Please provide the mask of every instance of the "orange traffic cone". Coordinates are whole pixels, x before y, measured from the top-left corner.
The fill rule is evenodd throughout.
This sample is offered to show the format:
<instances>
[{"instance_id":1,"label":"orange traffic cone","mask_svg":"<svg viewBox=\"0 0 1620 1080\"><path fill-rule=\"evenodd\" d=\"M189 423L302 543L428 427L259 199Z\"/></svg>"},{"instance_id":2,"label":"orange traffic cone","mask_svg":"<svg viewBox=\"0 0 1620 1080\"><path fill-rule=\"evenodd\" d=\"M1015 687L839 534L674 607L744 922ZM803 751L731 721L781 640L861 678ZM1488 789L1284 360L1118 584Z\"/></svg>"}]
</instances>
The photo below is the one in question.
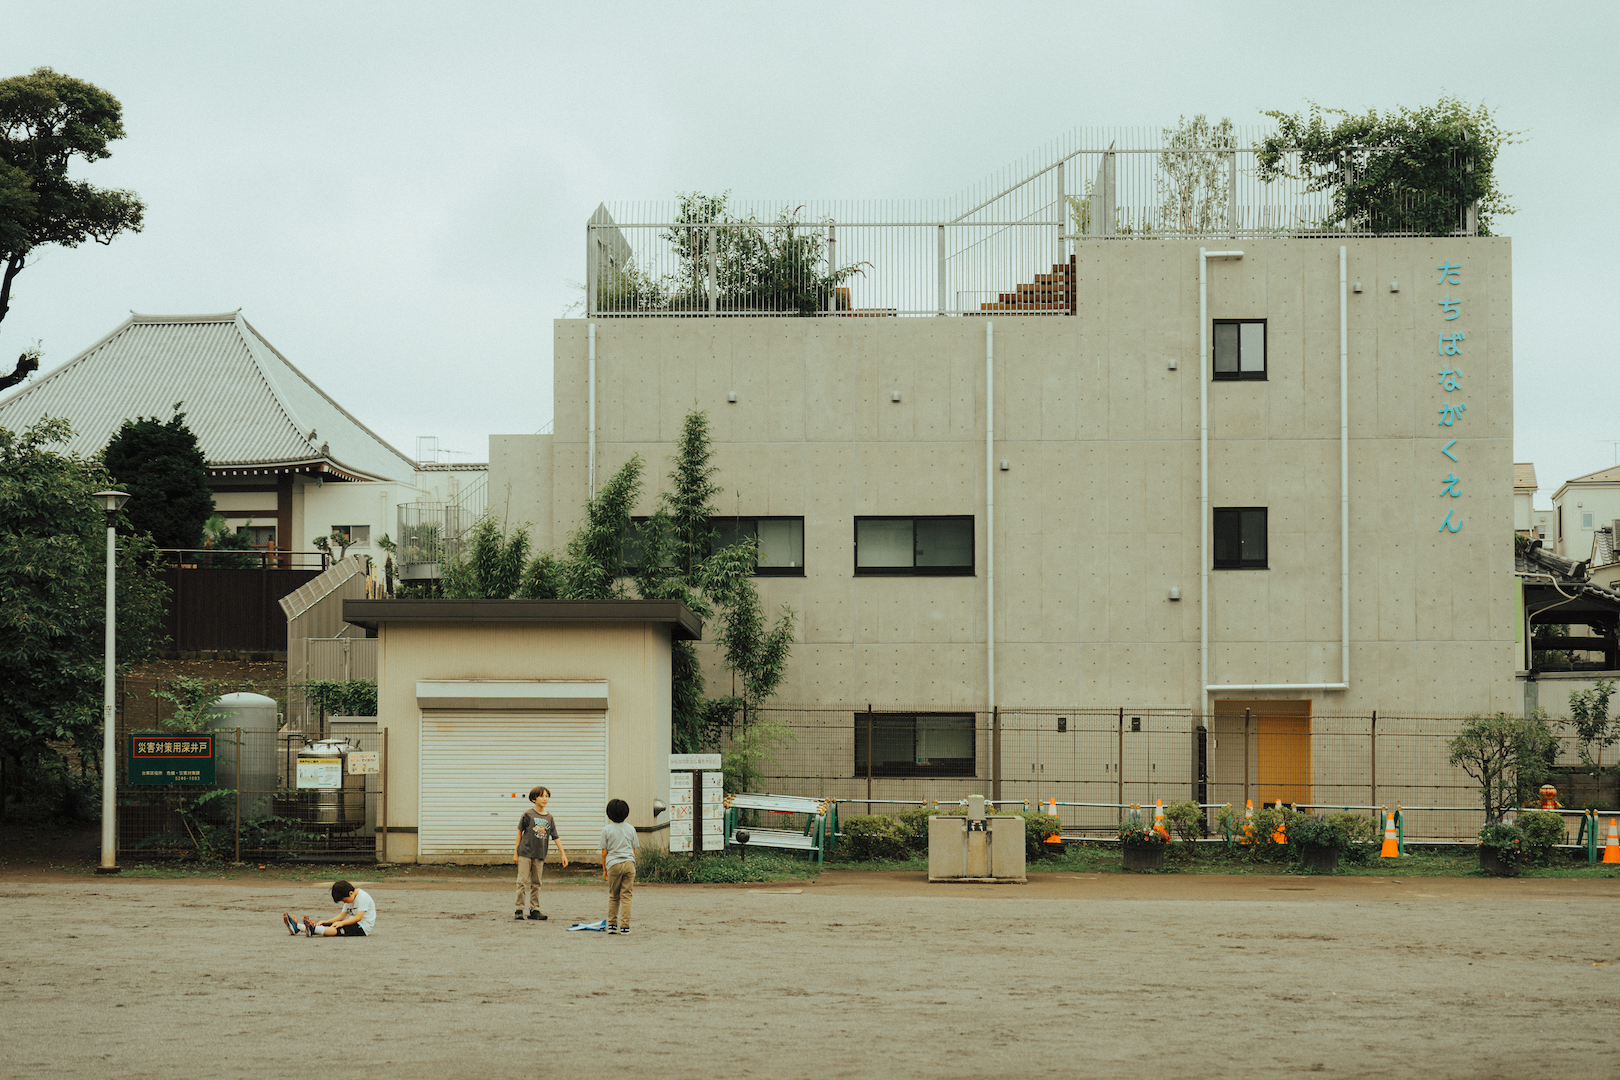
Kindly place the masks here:
<instances>
[{"instance_id":1,"label":"orange traffic cone","mask_svg":"<svg viewBox=\"0 0 1620 1080\"><path fill-rule=\"evenodd\" d=\"M1246 800L1245 821L1243 828L1243 843L1252 843L1253 837L1253 828L1252 824L1253 812L1253 801L1252 800Z\"/></svg>"},{"instance_id":2,"label":"orange traffic cone","mask_svg":"<svg viewBox=\"0 0 1620 1080\"><path fill-rule=\"evenodd\" d=\"M1166 827L1162 799L1156 799L1153 831L1167 840L1169 839L1169 833Z\"/></svg>"},{"instance_id":3,"label":"orange traffic cone","mask_svg":"<svg viewBox=\"0 0 1620 1080\"><path fill-rule=\"evenodd\" d=\"M1049 798L1046 812L1050 816L1057 816L1056 802L1055 798Z\"/></svg>"},{"instance_id":4,"label":"orange traffic cone","mask_svg":"<svg viewBox=\"0 0 1620 1080\"><path fill-rule=\"evenodd\" d=\"M1617 829L1617 818L1611 817L1609 830L1602 861L1604 863L1620 863L1620 829Z\"/></svg>"},{"instance_id":5,"label":"orange traffic cone","mask_svg":"<svg viewBox=\"0 0 1620 1080\"><path fill-rule=\"evenodd\" d=\"M1391 811L1387 816L1385 833L1380 853L1380 858L1399 858L1399 846L1396 834L1394 815Z\"/></svg>"}]
</instances>

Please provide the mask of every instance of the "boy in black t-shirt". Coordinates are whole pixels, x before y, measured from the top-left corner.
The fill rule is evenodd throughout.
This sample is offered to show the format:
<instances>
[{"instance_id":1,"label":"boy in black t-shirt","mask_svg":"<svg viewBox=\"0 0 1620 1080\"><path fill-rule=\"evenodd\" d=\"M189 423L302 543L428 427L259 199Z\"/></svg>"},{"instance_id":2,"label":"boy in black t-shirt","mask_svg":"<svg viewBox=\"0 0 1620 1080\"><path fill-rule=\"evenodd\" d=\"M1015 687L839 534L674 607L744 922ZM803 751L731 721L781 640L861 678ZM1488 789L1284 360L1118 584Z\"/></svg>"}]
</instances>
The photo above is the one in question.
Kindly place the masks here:
<instances>
[{"instance_id":1,"label":"boy in black t-shirt","mask_svg":"<svg viewBox=\"0 0 1620 1080\"><path fill-rule=\"evenodd\" d=\"M524 812L518 825L514 856L517 872L517 886L515 920L524 920L525 892L527 888L529 920L544 920L548 917L538 910L538 899L544 864L551 841L556 841L563 868L570 862L559 838L554 818L545 810L551 793L545 786L535 786L529 794L533 806Z\"/></svg>"}]
</instances>

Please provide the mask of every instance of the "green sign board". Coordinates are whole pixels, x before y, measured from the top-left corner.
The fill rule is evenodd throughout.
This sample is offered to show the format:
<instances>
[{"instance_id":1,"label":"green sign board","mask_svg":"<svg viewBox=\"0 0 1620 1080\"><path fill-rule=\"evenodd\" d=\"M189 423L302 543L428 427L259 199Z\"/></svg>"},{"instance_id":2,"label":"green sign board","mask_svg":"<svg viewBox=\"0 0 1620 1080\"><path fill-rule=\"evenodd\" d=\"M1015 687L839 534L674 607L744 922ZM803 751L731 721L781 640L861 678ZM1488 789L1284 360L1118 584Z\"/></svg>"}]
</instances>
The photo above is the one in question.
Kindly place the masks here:
<instances>
[{"instance_id":1,"label":"green sign board","mask_svg":"<svg viewBox=\"0 0 1620 1080\"><path fill-rule=\"evenodd\" d=\"M210 733L138 732L130 734L127 758L129 784L134 785L214 785L216 778L215 755L215 735Z\"/></svg>"}]
</instances>

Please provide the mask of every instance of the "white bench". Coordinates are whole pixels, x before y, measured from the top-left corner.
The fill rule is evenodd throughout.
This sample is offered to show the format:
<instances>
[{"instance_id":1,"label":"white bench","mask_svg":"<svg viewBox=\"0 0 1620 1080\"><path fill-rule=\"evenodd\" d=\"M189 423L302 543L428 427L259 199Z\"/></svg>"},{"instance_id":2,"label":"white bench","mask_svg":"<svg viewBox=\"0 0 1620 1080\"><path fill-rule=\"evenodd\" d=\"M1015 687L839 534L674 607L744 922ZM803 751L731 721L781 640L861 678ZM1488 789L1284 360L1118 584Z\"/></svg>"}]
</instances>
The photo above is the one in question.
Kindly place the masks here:
<instances>
[{"instance_id":1,"label":"white bench","mask_svg":"<svg viewBox=\"0 0 1620 1080\"><path fill-rule=\"evenodd\" d=\"M837 826L836 802L829 799L756 793L743 793L725 796L724 837L727 845L737 845L735 837L742 811L760 811L770 813L807 815L807 822L803 830L748 828L749 838L746 846L753 846L812 851L820 863L832 845Z\"/></svg>"}]
</instances>

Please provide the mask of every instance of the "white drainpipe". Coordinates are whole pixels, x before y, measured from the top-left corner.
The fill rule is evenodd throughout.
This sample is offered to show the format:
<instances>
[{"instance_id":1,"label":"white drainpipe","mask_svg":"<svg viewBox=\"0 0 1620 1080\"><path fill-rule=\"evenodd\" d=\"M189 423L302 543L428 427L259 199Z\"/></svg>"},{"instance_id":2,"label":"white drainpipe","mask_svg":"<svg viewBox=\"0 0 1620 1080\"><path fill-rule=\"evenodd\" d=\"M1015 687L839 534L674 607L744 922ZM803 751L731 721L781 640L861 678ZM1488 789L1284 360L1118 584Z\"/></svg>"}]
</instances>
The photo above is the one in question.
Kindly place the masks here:
<instances>
[{"instance_id":1,"label":"white drainpipe","mask_svg":"<svg viewBox=\"0 0 1620 1080\"><path fill-rule=\"evenodd\" d=\"M992 709L996 706L995 675L995 615L994 578L995 572L994 539L995 530L994 507L995 460L994 455L994 396L993 381L994 361L993 328L988 319L985 327L986 385L986 617L987 659L987 708Z\"/></svg>"},{"instance_id":2,"label":"white drainpipe","mask_svg":"<svg viewBox=\"0 0 1620 1080\"><path fill-rule=\"evenodd\" d=\"M595 485L596 467L596 325L592 321L588 326L588 479L589 498L594 499L596 489Z\"/></svg>"},{"instance_id":3,"label":"white drainpipe","mask_svg":"<svg viewBox=\"0 0 1620 1080\"><path fill-rule=\"evenodd\" d=\"M1210 252L1200 247L1200 329L1201 547L1201 677L1204 712L1209 713L1210 693L1228 691L1347 691L1349 687L1350 629L1349 602L1350 595L1349 546L1347 262L1347 248L1341 245L1339 253L1340 432L1341 528L1341 682L1330 683L1210 684L1209 633L1210 618L1209 579L1211 563L1208 547L1212 525L1209 503L1208 458L1208 389L1211 377L1208 353L1209 318L1207 308L1207 260L1212 258L1241 259L1243 251Z\"/></svg>"}]
</instances>

